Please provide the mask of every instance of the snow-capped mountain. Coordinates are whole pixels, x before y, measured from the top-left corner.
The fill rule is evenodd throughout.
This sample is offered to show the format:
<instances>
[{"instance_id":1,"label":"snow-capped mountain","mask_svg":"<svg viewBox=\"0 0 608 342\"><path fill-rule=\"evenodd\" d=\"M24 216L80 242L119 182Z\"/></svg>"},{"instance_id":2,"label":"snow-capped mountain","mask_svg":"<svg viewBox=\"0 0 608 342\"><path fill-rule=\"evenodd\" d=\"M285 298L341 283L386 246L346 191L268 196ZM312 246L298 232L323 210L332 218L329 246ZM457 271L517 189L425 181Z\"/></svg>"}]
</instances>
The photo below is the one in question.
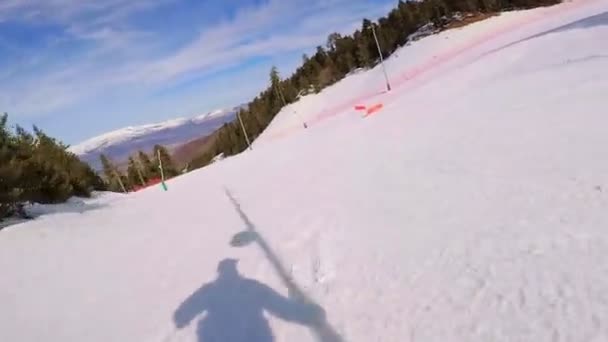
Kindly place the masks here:
<instances>
[{"instance_id":1,"label":"snow-capped mountain","mask_svg":"<svg viewBox=\"0 0 608 342\"><path fill-rule=\"evenodd\" d=\"M100 167L99 155L103 153L113 160L119 163L124 161L132 154L139 150L148 151L156 144L164 145L170 149L195 139L210 135L225 123L233 121L237 111L243 106L238 106L233 108L217 110L190 118L179 118L157 123L127 127L103 134L71 147L70 151L76 154L83 160L96 168Z\"/></svg>"}]
</instances>

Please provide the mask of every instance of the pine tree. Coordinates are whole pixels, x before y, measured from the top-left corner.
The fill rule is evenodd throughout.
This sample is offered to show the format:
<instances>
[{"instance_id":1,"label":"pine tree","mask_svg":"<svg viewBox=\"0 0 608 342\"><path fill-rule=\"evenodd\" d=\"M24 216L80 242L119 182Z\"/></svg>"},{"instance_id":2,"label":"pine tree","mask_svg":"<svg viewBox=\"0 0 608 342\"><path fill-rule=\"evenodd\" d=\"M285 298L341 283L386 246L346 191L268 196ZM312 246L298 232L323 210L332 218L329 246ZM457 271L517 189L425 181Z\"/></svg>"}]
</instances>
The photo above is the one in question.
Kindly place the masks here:
<instances>
[{"instance_id":1,"label":"pine tree","mask_svg":"<svg viewBox=\"0 0 608 342\"><path fill-rule=\"evenodd\" d=\"M337 66L341 74L344 75L348 74L351 70L355 69L356 65L356 60L354 55L350 53L344 53L339 55L337 62Z\"/></svg>"},{"instance_id":2,"label":"pine tree","mask_svg":"<svg viewBox=\"0 0 608 342\"><path fill-rule=\"evenodd\" d=\"M298 81L297 81L299 92L301 92L306 95L311 84L309 79L304 75L303 74L298 77Z\"/></svg>"},{"instance_id":3,"label":"pine tree","mask_svg":"<svg viewBox=\"0 0 608 342\"><path fill-rule=\"evenodd\" d=\"M315 59L311 59L309 63L308 71L310 76L309 77L312 81L312 87L313 85L315 91L318 92L323 88L320 85L319 79L319 75L322 71L322 67L320 63Z\"/></svg>"},{"instance_id":4,"label":"pine tree","mask_svg":"<svg viewBox=\"0 0 608 342\"><path fill-rule=\"evenodd\" d=\"M352 37L346 36L340 38L335 41L335 51L332 55L332 59L336 59L335 60L336 67L339 73L339 77L346 75L357 67L356 58L356 51L357 49L355 40Z\"/></svg>"},{"instance_id":5,"label":"pine tree","mask_svg":"<svg viewBox=\"0 0 608 342\"><path fill-rule=\"evenodd\" d=\"M274 94L271 98L272 105L271 110L274 113L278 113L283 106L286 105L286 101L281 84L281 80L279 75L278 70L274 65L271 69L269 79L270 77L270 86Z\"/></svg>"},{"instance_id":6,"label":"pine tree","mask_svg":"<svg viewBox=\"0 0 608 342\"><path fill-rule=\"evenodd\" d=\"M313 56L313 60L316 60L322 68L323 67L326 65L324 64L326 60L327 54L325 50L322 46L317 46L315 55Z\"/></svg>"},{"instance_id":7,"label":"pine tree","mask_svg":"<svg viewBox=\"0 0 608 342\"><path fill-rule=\"evenodd\" d=\"M295 84L296 82L290 79L286 80L284 80L281 84L281 88L285 99L288 104L293 102L296 99L298 92L297 88Z\"/></svg>"},{"instance_id":8,"label":"pine tree","mask_svg":"<svg viewBox=\"0 0 608 342\"><path fill-rule=\"evenodd\" d=\"M125 177L119 173L117 169L111 161L103 153L100 156L104 176L108 185L108 190L115 192L128 192L124 181Z\"/></svg>"},{"instance_id":9,"label":"pine tree","mask_svg":"<svg viewBox=\"0 0 608 342\"><path fill-rule=\"evenodd\" d=\"M153 163L148 155L142 151L138 151L138 157L143 176L147 181L152 179L156 179L160 178L160 174L157 163Z\"/></svg>"},{"instance_id":10,"label":"pine tree","mask_svg":"<svg viewBox=\"0 0 608 342\"><path fill-rule=\"evenodd\" d=\"M388 56L397 49L398 45L398 34L393 26L390 22L388 18L380 18L376 29L381 49L384 56Z\"/></svg>"},{"instance_id":11,"label":"pine tree","mask_svg":"<svg viewBox=\"0 0 608 342\"><path fill-rule=\"evenodd\" d=\"M40 129L34 126L33 135L18 125L12 133L7 127L7 114L0 116L0 219L12 214L23 214L21 209L24 202L52 203L62 202L73 196L90 196L92 190L103 190L104 186L100 178L88 165L81 161L73 154L67 151L68 146L49 136Z\"/></svg>"},{"instance_id":12,"label":"pine tree","mask_svg":"<svg viewBox=\"0 0 608 342\"><path fill-rule=\"evenodd\" d=\"M55 203L62 202L73 196L90 196L91 190L102 190L103 186L99 178L92 169L67 150L67 146L48 136L41 130L34 126L34 135L17 125L13 134L6 127L7 116L3 114L0 118L0 218L13 213L19 213L20 204L24 202Z\"/></svg>"},{"instance_id":13,"label":"pine tree","mask_svg":"<svg viewBox=\"0 0 608 342\"><path fill-rule=\"evenodd\" d=\"M127 172L127 176L129 184L131 184L131 187L140 186L145 186L147 181L145 179L142 172L133 157L129 157L128 164Z\"/></svg>"},{"instance_id":14,"label":"pine tree","mask_svg":"<svg viewBox=\"0 0 608 342\"><path fill-rule=\"evenodd\" d=\"M41 203L57 203L62 202L75 195L80 196L89 196L94 187L94 177L89 177L90 168L79 160L76 156L66 151L67 146L48 136L41 130L34 126L34 136L31 135L21 128L17 127L17 137L22 158L21 164L22 170L22 184L23 190L22 199Z\"/></svg>"},{"instance_id":15,"label":"pine tree","mask_svg":"<svg viewBox=\"0 0 608 342\"><path fill-rule=\"evenodd\" d=\"M115 169L113 164L112 163L105 154L100 154L100 159L102 166L103 172L106 182L109 182L115 175L114 176L114 171Z\"/></svg>"},{"instance_id":16,"label":"pine tree","mask_svg":"<svg viewBox=\"0 0 608 342\"><path fill-rule=\"evenodd\" d=\"M302 57L302 65L305 66L308 64L310 59L308 55L307 54L303 54Z\"/></svg>"},{"instance_id":17,"label":"pine tree","mask_svg":"<svg viewBox=\"0 0 608 342\"><path fill-rule=\"evenodd\" d=\"M321 71L318 76L318 83L321 88L325 87L332 84L338 80L339 73L333 61L328 57L326 57L326 61L324 63L325 67Z\"/></svg>"},{"instance_id":18,"label":"pine tree","mask_svg":"<svg viewBox=\"0 0 608 342\"><path fill-rule=\"evenodd\" d=\"M366 67L370 66L372 61L370 53L369 44L370 46L369 40L366 36L362 35L357 41L357 55L358 65L361 67Z\"/></svg>"},{"instance_id":19,"label":"pine tree","mask_svg":"<svg viewBox=\"0 0 608 342\"><path fill-rule=\"evenodd\" d=\"M155 145L154 148L155 156L157 156L157 162L160 155L160 160L162 164L162 169L164 173L165 179L169 179L179 175L179 172L174 164L172 159L167 149L163 146L159 145ZM157 164L159 167L161 165Z\"/></svg>"},{"instance_id":20,"label":"pine tree","mask_svg":"<svg viewBox=\"0 0 608 342\"><path fill-rule=\"evenodd\" d=\"M276 66L272 66L270 73L270 82L271 86L275 87L276 86L281 82L280 76L278 70Z\"/></svg>"},{"instance_id":21,"label":"pine tree","mask_svg":"<svg viewBox=\"0 0 608 342\"><path fill-rule=\"evenodd\" d=\"M0 220L9 215L14 211L16 205L19 201L22 189L19 186L18 180L19 181L20 168L14 157L13 159L7 145L0 145Z\"/></svg>"},{"instance_id":22,"label":"pine tree","mask_svg":"<svg viewBox=\"0 0 608 342\"><path fill-rule=\"evenodd\" d=\"M45 134L41 129L34 127L35 141L35 151L45 156L50 165L46 166L58 170L55 172L63 174L65 184L53 186L56 190L56 198L54 201L61 200L72 195L88 197L93 190L103 190L103 183L96 173L85 163L72 153L67 151L68 146L61 143Z\"/></svg>"},{"instance_id":23,"label":"pine tree","mask_svg":"<svg viewBox=\"0 0 608 342\"><path fill-rule=\"evenodd\" d=\"M344 38L338 33L332 33L328 36L326 46L329 53L335 53L337 49L340 40Z\"/></svg>"},{"instance_id":24,"label":"pine tree","mask_svg":"<svg viewBox=\"0 0 608 342\"><path fill-rule=\"evenodd\" d=\"M6 126L7 122L7 114L0 115L0 220L5 217L11 214L14 209L17 202L18 202L21 191L18 182L20 174L20 168L15 157L15 150L14 141Z\"/></svg>"},{"instance_id":25,"label":"pine tree","mask_svg":"<svg viewBox=\"0 0 608 342\"><path fill-rule=\"evenodd\" d=\"M253 139L257 138L261 132L262 132L263 128L256 114L249 110L244 110L241 115L242 118L246 118L245 120L247 123L246 128L249 135L250 133L250 138Z\"/></svg>"}]
</instances>

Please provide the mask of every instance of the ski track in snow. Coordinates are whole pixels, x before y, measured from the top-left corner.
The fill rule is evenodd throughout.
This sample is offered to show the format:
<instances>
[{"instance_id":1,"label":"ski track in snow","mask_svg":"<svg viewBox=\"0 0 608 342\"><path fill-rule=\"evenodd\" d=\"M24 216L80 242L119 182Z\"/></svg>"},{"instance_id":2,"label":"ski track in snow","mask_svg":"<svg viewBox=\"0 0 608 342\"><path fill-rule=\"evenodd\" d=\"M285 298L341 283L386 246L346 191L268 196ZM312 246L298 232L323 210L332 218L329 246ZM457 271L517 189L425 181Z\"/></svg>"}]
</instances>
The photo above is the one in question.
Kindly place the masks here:
<instances>
[{"instance_id":1,"label":"ski track in snow","mask_svg":"<svg viewBox=\"0 0 608 342\"><path fill-rule=\"evenodd\" d=\"M170 181L168 193L154 187L128 196L106 195L61 207L35 207L42 216L33 221L8 227L0 232L0 341L199 341L198 325L208 322L209 312L200 313L182 328L176 328L175 311L192 293L215 279L219 260L236 257L240 274L270 287L283 297L319 304L326 312L326 320L307 325L293 324L264 311L276 341L494 341L608 341L608 233L608 178L606 98L608 84L608 29L608 25L567 26L608 12L607 0L581 1L507 14L416 41L387 60L389 70L402 76L417 70L416 77L387 94L377 94L383 83L380 68L357 73L316 95L308 96L281 111L253 149ZM371 94L386 105L380 112L364 119L343 106L358 94ZM238 248L230 246L236 233L254 231L259 238ZM226 330L244 329L245 322L221 322ZM300 128L302 120L315 123L307 131ZM427 64L443 52L442 63ZM237 303L243 308L234 313L248 312L248 303ZM330 113L320 121L318 113Z\"/></svg>"}]
</instances>

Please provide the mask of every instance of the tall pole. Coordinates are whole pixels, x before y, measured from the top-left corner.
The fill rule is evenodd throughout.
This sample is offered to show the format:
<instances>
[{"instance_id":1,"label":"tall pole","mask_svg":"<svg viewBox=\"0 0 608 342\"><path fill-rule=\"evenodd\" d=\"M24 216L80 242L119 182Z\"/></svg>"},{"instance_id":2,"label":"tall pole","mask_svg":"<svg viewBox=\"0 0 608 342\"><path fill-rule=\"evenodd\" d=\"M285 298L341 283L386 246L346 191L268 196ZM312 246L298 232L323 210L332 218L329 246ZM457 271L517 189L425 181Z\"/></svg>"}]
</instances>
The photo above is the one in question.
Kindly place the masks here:
<instances>
[{"instance_id":1,"label":"tall pole","mask_svg":"<svg viewBox=\"0 0 608 342\"><path fill-rule=\"evenodd\" d=\"M163 169L161 156L160 149L157 149L157 155L159 163L159 167L161 175L161 183L162 187L166 192L168 189L168 188L165 182L164 171Z\"/></svg>"},{"instance_id":2,"label":"tall pole","mask_svg":"<svg viewBox=\"0 0 608 342\"><path fill-rule=\"evenodd\" d=\"M241 118L241 114L240 110L236 112L243 132L249 149L252 150L252 146L251 145L250 140L247 133L242 120Z\"/></svg>"},{"instance_id":3,"label":"tall pole","mask_svg":"<svg viewBox=\"0 0 608 342\"><path fill-rule=\"evenodd\" d=\"M385 77L387 89L387 91L391 91L391 88L386 69L384 64L384 60L380 45L378 40L374 26L373 22L371 26L371 27L374 39L377 47L381 62L383 71Z\"/></svg>"},{"instance_id":4,"label":"tall pole","mask_svg":"<svg viewBox=\"0 0 608 342\"><path fill-rule=\"evenodd\" d=\"M277 84L275 88L278 94L280 99L282 100L283 106L287 106L287 104L282 92L280 88L280 85Z\"/></svg>"},{"instance_id":5,"label":"tall pole","mask_svg":"<svg viewBox=\"0 0 608 342\"><path fill-rule=\"evenodd\" d=\"M161 175L161 180L164 181L164 171L163 169L161 156L160 149L157 149L157 156L159 163L159 168Z\"/></svg>"},{"instance_id":6,"label":"tall pole","mask_svg":"<svg viewBox=\"0 0 608 342\"><path fill-rule=\"evenodd\" d=\"M113 170L116 178L124 193L126 193L128 192L124 184L121 179L120 175L119 174L116 170Z\"/></svg>"},{"instance_id":7,"label":"tall pole","mask_svg":"<svg viewBox=\"0 0 608 342\"><path fill-rule=\"evenodd\" d=\"M275 87L275 91L276 91L279 97L282 101L284 107L288 106L287 105L286 101L280 88L280 86L278 83ZM305 121L302 121L303 125L304 128L308 128L308 127ZM297 117L297 114L295 110L293 112Z\"/></svg>"},{"instance_id":8,"label":"tall pole","mask_svg":"<svg viewBox=\"0 0 608 342\"><path fill-rule=\"evenodd\" d=\"M140 164L138 160L137 164L139 165L135 165L136 171L137 169L138 176L143 187L147 186L144 180L143 175L140 169Z\"/></svg>"}]
</instances>

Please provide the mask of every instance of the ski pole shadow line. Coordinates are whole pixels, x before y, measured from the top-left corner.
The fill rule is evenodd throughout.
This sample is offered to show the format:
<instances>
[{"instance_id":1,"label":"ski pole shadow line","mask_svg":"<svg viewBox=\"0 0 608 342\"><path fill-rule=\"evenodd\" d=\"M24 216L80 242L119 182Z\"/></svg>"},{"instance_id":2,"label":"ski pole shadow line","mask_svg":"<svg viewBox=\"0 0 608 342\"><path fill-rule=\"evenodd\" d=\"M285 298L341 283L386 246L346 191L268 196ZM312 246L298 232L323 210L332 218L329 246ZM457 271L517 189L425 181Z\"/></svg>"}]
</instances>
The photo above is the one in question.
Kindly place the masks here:
<instances>
[{"instance_id":1,"label":"ski pole shadow line","mask_svg":"<svg viewBox=\"0 0 608 342\"><path fill-rule=\"evenodd\" d=\"M186 326L201 314L206 314L198 321L197 330L198 342L271 342L275 340L264 311L283 320L309 326L314 326L316 321L325 315L320 307L285 297L278 293L270 287L256 280L247 278L241 275L237 268L237 259L225 259L219 262L217 269L218 274L215 280L205 284L188 297L176 310L173 317L175 326L180 329Z\"/></svg>"},{"instance_id":2,"label":"ski pole shadow line","mask_svg":"<svg viewBox=\"0 0 608 342\"><path fill-rule=\"evenodd\" d=\"M229 189L224 188L225 193L228 198L241 219L245 225L246 230L236 234L231 241L231 245L235 247L239 247L247 245L253 242L260 248L282 282L288 288L289 297L306 304L315 307L322 308L302 290L289 274L278 256L273 250L266 240L242 209L240 204L231 193ZM323 310L319 316L307 325L318 342L343 342L343 339L327 320Z\"/></svg>"}]
</instances>

